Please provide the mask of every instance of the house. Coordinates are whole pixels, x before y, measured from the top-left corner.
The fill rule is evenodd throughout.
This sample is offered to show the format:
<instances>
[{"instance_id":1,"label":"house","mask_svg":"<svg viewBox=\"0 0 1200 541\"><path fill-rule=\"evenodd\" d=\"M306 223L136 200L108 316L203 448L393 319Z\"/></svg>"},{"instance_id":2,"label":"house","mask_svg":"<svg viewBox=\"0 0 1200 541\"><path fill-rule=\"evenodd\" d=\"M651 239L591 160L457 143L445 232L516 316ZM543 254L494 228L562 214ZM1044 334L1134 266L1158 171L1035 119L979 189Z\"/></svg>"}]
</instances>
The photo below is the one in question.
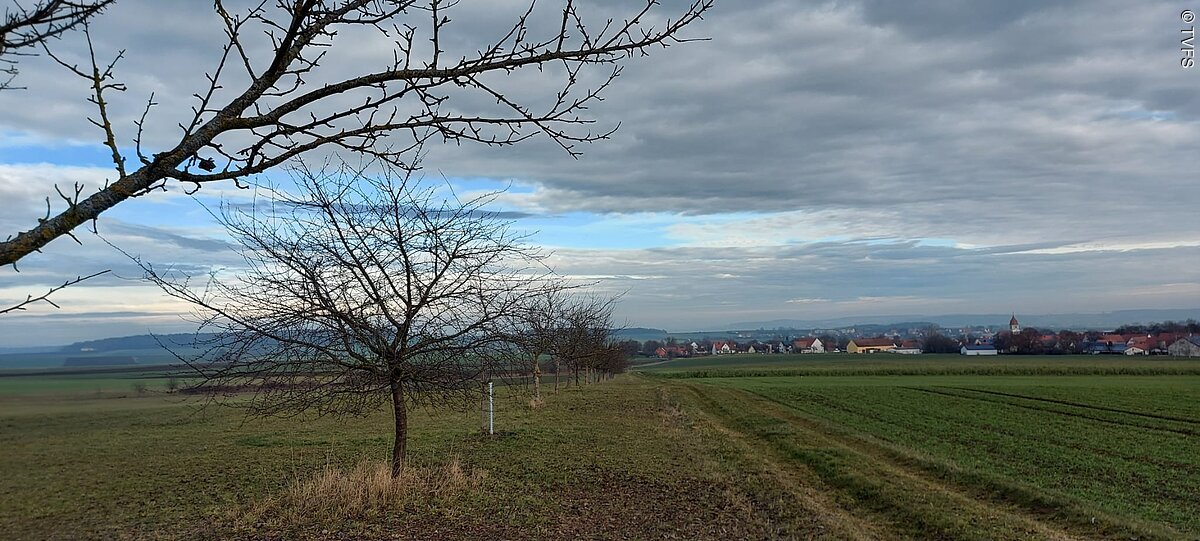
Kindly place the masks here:
<instances>
[{"instance_id":1,"label":"house","mask_svg":"<svg viewBox=\"0 0 1200 541\"><path fill-rule=\"evenodd\" d=\"M851 340L847 347L847 352L852 353L873 353L890 350L896 348L895 344L891 339L883 338L857 338Z\"/></svg>"},{"instance_id":2,"label":"house","mask_svg":"<svg viewBox=\"0 0 1200 541\"><path fill-rule=\"evenodd\" d=\"M792 343L792 351L795 353L825 353L824 345L821 342L819 338L812 337L796 339Z\"/></svg>"},{"instance_id":3,"label":"house","mask_svg":"<svg viewBox=\"0 0 1200 541\"><path fill-rule=\"evenodd\" d=\"M736 352L736 343L723 341L713 342L712 351L712 355L729 354Z\"/></svg>"},{"instance_id":4,"label":"house","mask_svg":"<svg viewBox=\"0 0 1200 541\"><path fill-rule=\"evenodd\" d=\"M1169 345L1167 349L1170 355L1180 357L1200 357L1200 336L1190 336L1192 337L1180 338Z\"/></svg>"},{"instance_id":5,"label":"house","mask_svg":"<svg viewBox=\"0 0 1200 541\"><path fill-rule=\"evenodd\" d=\"M1124 355L1147 355L1150 353L1141 347L1136 345L1127 345L1124 351Z\"/></svg>"},{"instance_id":6,"label":"house","mask_svg":"<svg viewBox=\"0 0 1200 541\"><path fill-rule=\"evenodd\" d=\"M900 354L920 354L924 352L916 340L906 340L898 344L896 348L888 351L889 353Z\"/></svg>"},{"instance_id":7,"label":"house","mask_svg":"<svg viewBox=\"0 0 1200 541\"><path fill-rule=\"evenodd\" d=\"M665 359L681 357L690 357L690 352L685 347L671 346L665 346L655 349L656 356L662 359Z\"/></svg>"},{"instance_id":8,"label":"house","mask_svg":"<svg viewBox=\"0 0 1200 541\"><path fill-rule=\"evenodd\" d=\"M963 345L960 350L960 355L974 356L997 355L998 351L991 345Z\"/></svg>"},{"instance_id":9,"label":"house","mask_svg":"<svg viewBox=\"0 0 1200 541\"><path fill-rule=\"evenodd\" d=\"M1178 340L1178 336L1168 333L1161 333L1157 335L1138 336L1132 338L1126 343L1132 348L1138 348L1145 351L1145 355L1164 355L1168 353L1167 349L1169 345Z\"/></svg>"}]
</instances>

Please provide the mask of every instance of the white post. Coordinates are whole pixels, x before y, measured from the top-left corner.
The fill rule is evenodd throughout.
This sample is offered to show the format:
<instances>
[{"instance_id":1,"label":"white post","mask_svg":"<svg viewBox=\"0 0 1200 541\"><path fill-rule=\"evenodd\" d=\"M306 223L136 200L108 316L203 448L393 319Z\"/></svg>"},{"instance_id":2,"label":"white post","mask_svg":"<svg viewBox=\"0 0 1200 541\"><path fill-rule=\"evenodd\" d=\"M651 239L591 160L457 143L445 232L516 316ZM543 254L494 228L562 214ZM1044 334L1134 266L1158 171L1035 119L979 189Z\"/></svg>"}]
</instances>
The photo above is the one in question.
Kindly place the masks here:
<instances>
[{"instance_id":1,"label":"white post","mask_svg":"<svg viewBox=\"0 0 1200 541\"><path fill-rule=\"evenodd\" d=\"M490 380L488 383L488 431L489 435L494 435L494 409L493 388L493 384Z\"/></svg>"}]
</instances>

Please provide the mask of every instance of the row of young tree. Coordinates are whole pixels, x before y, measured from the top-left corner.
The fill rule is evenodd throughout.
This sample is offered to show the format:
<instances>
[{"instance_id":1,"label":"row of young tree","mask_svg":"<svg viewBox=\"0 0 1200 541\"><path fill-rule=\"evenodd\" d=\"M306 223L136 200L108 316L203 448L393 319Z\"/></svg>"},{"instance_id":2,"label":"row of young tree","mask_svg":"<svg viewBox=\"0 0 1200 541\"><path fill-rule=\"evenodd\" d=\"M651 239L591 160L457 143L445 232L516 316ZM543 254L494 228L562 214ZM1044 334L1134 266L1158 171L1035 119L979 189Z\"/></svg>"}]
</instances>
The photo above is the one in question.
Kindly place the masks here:
<instances>
[{"instance_id":1,"label":"row of young tree","mask_svg":"<svg viewBox=\"0 0 1200 541\"><path fill-rule=\"evenodd\" d=\"M148 278L171 296L193 305L204 341L202 355L180 358L192 368L196 391L215 397L237 397L227 402L258 415L365 414L387 404L394 416L393 474L399 475L404 465L410 408L416 405L468 405L478 400L481 383L491 381L532 386L534 402L541 401L542 359L553 359L557 391L560 368L573 372L576 381L594 381L624 369L624 357L612 339L612 300L586 294L582 285L557 276L545 263L546 253L533 246L487 206L495 195L462 201L408 171L396 176L342 165L294 171L295 189L271 191L269 198L249 204L225 205L214 214L239 248L241 268L212 273L202 279L139 260Z\"/></svg>"}]
</instances>

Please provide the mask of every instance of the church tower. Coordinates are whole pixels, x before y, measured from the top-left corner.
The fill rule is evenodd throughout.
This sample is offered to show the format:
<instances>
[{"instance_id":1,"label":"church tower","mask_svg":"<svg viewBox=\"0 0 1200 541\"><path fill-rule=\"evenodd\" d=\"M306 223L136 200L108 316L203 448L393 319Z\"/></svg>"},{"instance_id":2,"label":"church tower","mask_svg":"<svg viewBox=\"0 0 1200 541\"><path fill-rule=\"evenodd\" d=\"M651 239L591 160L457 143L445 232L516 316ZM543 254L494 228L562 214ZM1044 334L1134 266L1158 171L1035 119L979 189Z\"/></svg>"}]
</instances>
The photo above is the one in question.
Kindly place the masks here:
<instances>
[{"instance_id":1,"label":"church tower","mask_svg":"<svg viewBox=\"0 0 1200 541\"><path fill-rule=\"evenodd\" d=\"M1015 335L1021 333L1021 328L1017 319L1015 316L1014 312L1010 321L1010 330L1011 334Z\"/></svg>"}]
</instances>

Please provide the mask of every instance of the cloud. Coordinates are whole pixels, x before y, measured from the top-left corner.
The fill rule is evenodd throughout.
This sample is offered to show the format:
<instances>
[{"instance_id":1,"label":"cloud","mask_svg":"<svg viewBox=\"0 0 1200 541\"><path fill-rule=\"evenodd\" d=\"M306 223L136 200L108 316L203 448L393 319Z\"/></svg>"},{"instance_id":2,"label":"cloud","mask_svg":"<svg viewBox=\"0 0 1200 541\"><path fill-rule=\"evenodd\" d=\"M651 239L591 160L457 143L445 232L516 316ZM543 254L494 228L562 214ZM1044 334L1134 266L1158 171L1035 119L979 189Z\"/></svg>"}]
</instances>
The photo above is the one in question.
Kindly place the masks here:
<instances>
[{"instance_id":1,"label":"cloud","mask_svg":"<svg viewBox=\"0 0 1200 541\"><path fill-rule=\"evenodd\" d=\"M1149 248L1132 251L1097 251L1054 253L922 245L914 242L819 243L781 247L747 247L715 249L691 247L643 250L559 250L550 260L558 271L571 275L594 275L602 270L614 277L599 285L604 292L625 292L618 306L618 316L636 324L682 330L716 327L734 321L782 319L820 319L860 315L1010 312L1053 313L1112 310L1116 307L1170 308L1200 305L1200 290L1190 284L1200 283L1200 247ZM652 274L660 276L654 281L623 280L618 277Z\"/></svg>"},{"instance_id":2,"label":"cloud","mask_svg":"<svg viewBox=\"0 0 1200 541\"><path fill-rule=\"evenodd\" d=\"M1195 305L1197 276L1200 193L1193 180L1200 165L1200 94L1195 93L1198 72L1177 65L1178 6L1170 2L976 2L856 0L806 3L772 0L721 3L690 35L712 37L631 59L603 102L589 109L599 128L622 124L612 139L581 147L585 156L575 160L542 136L512 147L432 144L423 165L454 180L454 190L468 196L512 184L494 203L495 214L537 234L533 239L556 248L555 266L610 293L627 292L620 309L632 322L677 328L711 325L724 321L909 311L1061 311ZM171 146L219 52L221 28L208 5L122 0L92 26L101 53L129 50L116 72L130 90L110 97L123 146L152 91L156 95L146 139L151 148ZM86 86L42 57L22 59L21 92L6 93L0 120L5 163L0 163L0 225L8 232L27 228L42 216L55 184L99 186L112 176L101 151L85 158L73 148L95 144L100 135L87 122ZM206 211L173 187L121 205L98 224L121 248L196 272L237 263ZM5 295L111 266L128 278L139 274L109 248L85 235L83 248L62 238L25 263ZM445 46L458 54L472 54L479 39L502 32L497 21L512 21L525 3L514 0L456 7ZM339 36L356 47L334 47L313 84L381 64L390 57L385 45L350 34ZM510 94L538 104L553 96L555 67L494 78ZM201 191L201 203L253 204L246 192L215 184ZM588 14L619 17L636 6L629 1L589 4ZM456 93L454 110L490 110L496 100ZM54 44L67 58L82 58L81 37L73 34ZM105 277L103 288L133 289L128 281ZM77 299L98 313L107 297ZM535 17L537 25L555 24L549 7ZM603 71L581 73L583 86L597 82ZM662 15L677 11L687 2L668 0Z\"/></svg>"}]
</instances>

